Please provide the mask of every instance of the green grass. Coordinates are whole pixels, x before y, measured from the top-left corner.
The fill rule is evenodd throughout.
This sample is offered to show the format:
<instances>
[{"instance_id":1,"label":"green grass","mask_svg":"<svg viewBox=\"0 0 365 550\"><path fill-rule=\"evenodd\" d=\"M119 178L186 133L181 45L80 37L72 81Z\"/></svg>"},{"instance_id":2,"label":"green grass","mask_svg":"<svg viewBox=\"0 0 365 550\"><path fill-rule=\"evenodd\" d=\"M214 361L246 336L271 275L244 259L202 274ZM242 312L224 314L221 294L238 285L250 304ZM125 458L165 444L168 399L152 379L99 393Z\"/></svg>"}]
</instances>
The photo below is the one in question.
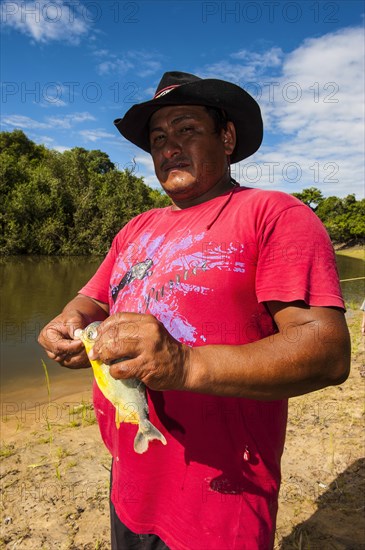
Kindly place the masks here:
<instances>
[{"instance_id":1,"label":"green grass","mask_svg":"<svg viewBox=\"0 0 365 550\"><path fill-rule=\"evenodd\" d=\"M56 451L56 455L59 460L63 460L62 459L71 455L71 453L62 447L58 447Z\"/></svg>"},{"instance_id":2,"label":"green grass","mask_svg":"<svg viewBox=\"0 0 365 550\"><path fill-rule=\"evenodd\" d=\"M42 359L42 364L45 375L48 398L48 402L50 406L51 400L50 382L49 378L48 371L46 363ZM51 431L51 425L48 418L48 411L47 414L46 420L47 426L47 430L50 431Z\"/></svg>"},{"instance_id":3,"label":"green grass","mask_svg":"<svg viewBox=\"0 0 365 550\"><path fill-rule=\"evenodd\" d=\"M363 247L351 247L347 249L337 250L336 249L336 254L351 257L357 259L361 259L365 261L365 251Z\"/></svg>"},{"instance_id":4,"label":"green grass","mask_svg":"<svg viewBox=\"0 0 365 550\"><path fill-rule=\"evenodd\" d=\"M79 463L75 460L73 460L66 464L65 469L66 467L66 470L76 467L78 464Z\"/></svg>"},{"instance_id":5,"label":"green grass","mask_svg":"<svg viewBox=\"0 0 365 550\"><path fill-rule=\"evenodd\" d=\"M93 407L93 404L82 401L80 404L72 408L69 413L72 418L69 425L73 427L82 425L82 426L94 424L96 423L96 420Z\"/></svg>"},{"instance_id":6,"label":"green grass","mask_svg":"<svg viewBox=\"0 0 365 550\"><path fill-rule=\"evenodd\" d=\"M15 454L15 450L13 445L12 445L5 444L0 447L0 459L5 458L6 458Z\"/></svg>"}]
</instances>

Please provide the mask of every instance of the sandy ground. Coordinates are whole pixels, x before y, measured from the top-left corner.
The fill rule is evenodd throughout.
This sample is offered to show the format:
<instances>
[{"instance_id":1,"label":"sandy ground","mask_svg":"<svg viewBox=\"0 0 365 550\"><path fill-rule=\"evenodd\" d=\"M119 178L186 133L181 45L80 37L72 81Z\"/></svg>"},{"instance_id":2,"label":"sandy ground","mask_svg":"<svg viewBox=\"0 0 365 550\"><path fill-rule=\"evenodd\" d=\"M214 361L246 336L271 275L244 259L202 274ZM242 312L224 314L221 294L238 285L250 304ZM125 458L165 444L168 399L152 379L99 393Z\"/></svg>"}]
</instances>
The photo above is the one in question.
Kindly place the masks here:
<instances>
[{"instance_id":1,"label":"sandy ground","mask_svg":"<svg viewBox=\"0 0 365 550\"><path fill-rule=\"evenodd\" d=\"M108 500L110 458L101 441L88 394L79 394L40 405L32 412L19 410L1 420L0 476L1 480L0 548L30 550L97 550L110 548ZM291 400L286 446L282 464L283 476L275 549L328 550L356 550L365 549L364 497L365 493L364 444L364 385L365 381L364 344L360 331L361 312L349 310L347 317L353 340L352 369L349 379L341 386L329 388Z\"/></svg>"}]
</instances>

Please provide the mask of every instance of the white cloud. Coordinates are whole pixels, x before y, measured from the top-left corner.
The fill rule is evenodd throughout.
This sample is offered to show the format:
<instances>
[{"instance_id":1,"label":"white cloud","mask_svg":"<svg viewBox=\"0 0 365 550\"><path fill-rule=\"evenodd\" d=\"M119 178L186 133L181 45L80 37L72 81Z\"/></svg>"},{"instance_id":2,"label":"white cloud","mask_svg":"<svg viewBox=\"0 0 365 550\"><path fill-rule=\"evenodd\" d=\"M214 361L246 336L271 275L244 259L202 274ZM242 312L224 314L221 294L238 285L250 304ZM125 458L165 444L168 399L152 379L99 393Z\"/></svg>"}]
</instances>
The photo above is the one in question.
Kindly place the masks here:
<instances>
[{"instance_id":1,"label":"white cloud","mask_svg":"<svg viewBox=\"0 0 365 550\"><path fill-rule=\"evenodd\" d=\"M145 60L143 63L142 68L138 71L137 69L137 75L141 77L146 77L156 73L161 70L161 64L159 61L149 60Z\"/></svg>"},{"instance_id":2,"label":"white cloud","mask_svg":"<svg viewBox=\"0 0 365 550\"><path fill-rule=\"evenodd\" d=\"M50 127L48 123L43 123L35 120L29 117L21 115L5 115L1 117L1 123L5 126L10 126L15 128L24 129L45 129Z\"/></svg>"},{"instance_id":3,"label":"white cloud","mask_svg":"<svg viewBox=\"0 0 365 550\"><path fill-rule=\"evenodd\" d=\"M115 138L115 135L105 131L106 130L100 129L89 129L87 130L81 130L79 133L83 138L86 141L95 142L101 139L108 138Z\"/></svg>"},{"instance_id":4,"label":"white cloud","mask_svg":"<svg viewBox=\"0 0 365 550\"><path fill-rule=\"evenodd\" d=\"M232 54L230 57L234 59L244 60L247 66L253 66L256 70L261 72L268 67L277 67L281 65L283 56L283 52L281 48L277 47L272 47L271 49L264 52L263 53L251 52L245 49L239 51Z\"/></svg>"},{"instance_id":5,"label":"white cloud","mask_svg":"<svg viewBox=\"0 0 365 550\"><path fill-rule=\"evenodd\" d=\"M40 136L35 138L35 140L38 144L42 144L49 148L57 151L62 153L67 150L68 150L72 149L69 147L58 145L54 143L55 141L52 137L48 136Z\"/></svg>"},{"instance_id":6,"label":"white cloud","mask_svg":"<svg viewBox=\"0 0 365 550\"><path fill-rule=\"evenodd\" d=\"M319 187L326 196L331 195L344 196L353 192L360 198L364 196L364 36L362 28L345 28L316 38L308 38L297 48L286 55L278 48L272 48L260 54L243 50L233 53L228 60L221 61L197 71L200 76L222 78L240 84L258 99L262 110L265 130L264 144L253 158L235 168L243 183L248 174L244 167L246 163L255 162L260 163L262 177L256 180L253 172L246 183L267 188L279 188L293 192L311 186ZM297 163L301 170L301 178L296 182L287 170L288 163ZM273 180L269 171L270 164L276 176Z\"/></svg>"},{"instance_id":7,"label":"white cloud","mask_svg":"<svg viewBox=\"0 0 365 550\"><path fill-rule=\"evenodd\" d=\"M1 19L4 26L15 29L24 34L29 36L38 43L47 43L53 41L58 41L67 42L74 45L79 44L82 38L88 33L95 14L90 14L87 8L79 3L66 2L63 0L54 0L50 2L47 0L27 0L20 2L4 2L1 6Z\"/></svg>"},{"instance_id":8,"label":"white cloud","mask_svg":"<svg viewBox=\"0 0 365 550\"><path fill-rule=\"evenodd\" d=\"M124 75L133 69L135 75L142 77L149 76L156 73L161 70L161 54L139 50L130 50L123 53L123 55L118 57L116 54L110 54L108 59L105 60L98 64L97 70L100 75L105 75L114 73L120 75ZM106 57L108 52L102 49L103 57Z\"/></svg>"},{"instance_id":9,"label":"white cloud","mask_svg":"<svg viewBox=\"0 0 365 550\"><path fill-rule=\"evenodd\" d=\"M63 107L67 106L67 104L64 100L58 99L53 101L48 100L37 102L32 102L36 105L46 109L56 107L56 108Z\"/></svg>"},{"instance_id":10,"label":"white cloud","mask_svg":"<svg viewBox=\"0 0 365 550\"><path fill-rule=\"evenodd\" d=\"M53 116L45 117L45 122L41 122L33 119L27 116L19 115L5 115L1 117L1 123L5 126L9 126L22 129L28 129L32 130L37 129L49 129L57 127L59 129L69 129L80 123L87 121L95 120L95 117L89 113L85 112L77 112L60 117Z\"/></svg>"},{"instance_id":11,"label":"white cloud","mask_svg":"<svg viewBox=\"0 0 365 550\"><path fill-rule=\"evenodd\" d=\"M317 38L309 39L285 58L282 68L281 89L290 83L300 91L300 98L294 103L282 93L278 93L278 100L269 107L273 128L285 138L276 149L277 155L287 159L299 157L310 166L317 161L322 167L322 174L317 181L308 182L321 188L326 195L331 194L345 195L354 192L361 198L364 192L364 82L363 78L364 62L364 36L361 28L349 28ZM323 168L333 162L339 169L335 175L329 173L331 168Z\"/></svg>"},{"instance_id":12,"label":"white cloud","mask_svg":"<svg viewBox=\"0 0 365 550\"><path fill-rule=\"evenodd\" d=\"M247 82L256 82L261 75L265 75L268 69L281 68L282 60L284 55L282 49L275 46L270 49L261 53L255 52L251 52L245 49L233 53L229 56L231 60L223 60L213 64L204 67L198 71L199 76L206 78L219 78L233 82L244 87Z\"/></svg>"},{"instance_id":13,"label":"white cloud","mask_svg":"<svg viewBox=\"0 0 365 550\"><path fill-rule=\"evenodd\" d=\"M113 60L105 61L98 65L97 69L99 74L102 75L108 74L115 73L119 75L123 75L127 72L134 67L133 63L123 59L117 59Z\"/></svg>"},{"instance_id":14,"label":"white cloud","mask_svg":"<svg viewBox=\"0 0 365 550\"><path fill-rule=\"evenodd\" d=\"M61 153L62 153L71 149L70 147L60 146L61 145L58 145L54 146L50 147L50 148L55 150Z\"/></svg>"},{"instance_id":15,"label":"white cloud","mask_svg":"<svg viewBox=\"0 0 365 550\"><path fill-rule=\"evenodd\" d=\"M97 57L104 57L109 55L110 54L109 50L105 49L100 49L93 51L93 55L95 55Z\"/></svg>"},{"instance_id":16,"label":"white cloud","mask_svg":"<svg viewBox=\"0 0 365 550\"><path fill-rule=\"evenodd\" d=\"M203 78L216 78L226 80L241 85L246 81L250 81L256 79L256 72L254 66L241 65L233 61L222 60L215 63L211 63L203 68L197 70L196 74Z\"/></svg>"},{"instance_id":17,"label":"white cloud","mask_svg":"<svg viewBox=\"0 0 365 550\"><path fill-rule=\"evenodd\" d=\"M51 116L46 119L51 126L57 126L60 128L67 129L71 128L77 124L81 123L86 121L95 120L95 117L89 113L85 112L75 113L67 115L61 117Z\"/></svg>"}]
</instances>

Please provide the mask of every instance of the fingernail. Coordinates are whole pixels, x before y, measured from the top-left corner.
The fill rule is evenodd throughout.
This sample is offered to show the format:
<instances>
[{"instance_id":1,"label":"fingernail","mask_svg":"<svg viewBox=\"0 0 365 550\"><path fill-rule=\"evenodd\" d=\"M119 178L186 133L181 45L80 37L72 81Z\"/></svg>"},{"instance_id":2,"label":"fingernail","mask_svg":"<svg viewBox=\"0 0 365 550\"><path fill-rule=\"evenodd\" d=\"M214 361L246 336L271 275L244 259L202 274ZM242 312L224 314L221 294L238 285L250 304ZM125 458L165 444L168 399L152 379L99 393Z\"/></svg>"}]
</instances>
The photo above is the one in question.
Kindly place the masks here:
<instances>
[{"instance_id":1,"label":"fingernail","mask_svg":"<svg viewBox=\"0 0 365 550\"><path fill-rule=\"evenodd\" d=\"M89 359L93 360L95 357L95 353L93 349L91 349L88 354Z\"/></svg>"}]
</instances>

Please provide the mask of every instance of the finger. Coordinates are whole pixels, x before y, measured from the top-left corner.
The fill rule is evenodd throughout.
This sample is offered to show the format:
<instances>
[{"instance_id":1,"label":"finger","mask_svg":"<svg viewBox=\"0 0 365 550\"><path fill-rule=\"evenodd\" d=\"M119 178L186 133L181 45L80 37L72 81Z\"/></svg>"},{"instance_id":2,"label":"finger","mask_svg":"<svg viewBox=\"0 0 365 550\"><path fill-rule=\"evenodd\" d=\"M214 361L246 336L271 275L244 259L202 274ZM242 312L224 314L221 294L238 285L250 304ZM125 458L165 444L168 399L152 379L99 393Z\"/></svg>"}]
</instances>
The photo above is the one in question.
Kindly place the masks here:
<instances>
[{"instance_id":1,"label":"finger","mask_svg":"<svg viewBox=\"0 0 365 550\"><path fill-rule=\"evenodd\" d=\"M124 361L124 360L137 357L139 355L139 351L136 342L132 342L122 338L113 340L111 339L103 339L93 346L93 347L88 354L90 360L99 360L108 365L114 362Z\"/></svg>"},{"instance_id":2,"label":"finger","mask_svg":"<svg viewBox=\"0 0 365 550\"><path fill-rule=\"evenodd\" d=\"M139 337L141 328L146 321L146 315L142 314L122 313L118 313L105 320L98 328L98 337L97 341L106 337L109 339L115 340L123 338L135 339Z\"/></svg>"},{"instance_id":3,"label":"finger","mask_svg":"<svg viewBox=\"0 0 365 550\"><path fill-rule=\"evenodd\" d=\"M44 341L50 342L54 342L65 338L70 337L68 328L66 323L59 321L55 321L50 323L42 330L41 337Z\"/></svg>"},{"instance_id":4,"label":"finger","mask_svg":"<svg viewBox=\"0 0 365 550\"><path fill-rule=\"evenodd\" d=\"M60 362L60 366L75 370L79 369L83 369L90 368L91 366L89 361L87 360L79 360L73 359L69 361L67 360Z\"/></svg>"},{"instance_id":5,"label":"finger","mask_svg":"<svg viewBox=\"0 0 365 550\"><path fill-rule=\"evenodd\" d=\"M42 330L40 335L39 340L42 345L48 345L53 344L61 340L68 339L73 339L75 330L78 328L84 328L84 324L80 318L81 317L71 317L68 321L55 320L50 323Z\"/></svg>"},{"instance_id":6,"label":"finger","mask_svg":"<svg viewBox=\"0 0 365 550\"><path fill-rule=\"evenodd\" d=\"M141 378L140 370L138 367L138 362L133 359L126 359L121 360L117 362L115 361L110 367L109 371L111 376L116 379Z\"/></svg>"},{"instance_id":7,"label":"finger","mask_svg":"<svg viewBox=\"0 0 365 550\"><path fill-rule=\"evenodd\" d=\"M102 322L98 328L98 332L104 332L110 329L113 325L121 323L139 323L144 321L149 315L131 312L120 312L110 316Z\"/></svg>"},{"instance_id":8,"label":"finger","mask_svg":"<svg viewBox=\"0 0 365 550\"><path fill-rule=\"evenodd\" d=\"M84 354L72 355L65 355L64 357L60 358L59 362L61 366L73 369L87 368L91 366L87 356L85 352Z\"/></svg>"},{"instance_id":9,"label":"finger","mask_svg":"<svg viewBox=\"0 0 365 550\"><path fill-rule=\"evenodd\" d=\"M46 350L46 353L49 358L57 362L63 366L71 367L75 366L77 368L81 368L77 365L83 364L86 366L90 366L90 364L86 352L84 348L80 350L73 350L67 349L61 352L53 351Z\"/></svg>"},{"instance_id":10,"label":"finger","mask_svg":"<svg viewBox=\"0 0 365 550\"><path fill-rule=\"evenodd\" d=\"M50 351L57 355L67 355L65 354L73 355L80 354L84 349L83 343L79 340L72 340L64 339L59 341L50 349L47 351Z\"/></svg>"}]
</instances>

